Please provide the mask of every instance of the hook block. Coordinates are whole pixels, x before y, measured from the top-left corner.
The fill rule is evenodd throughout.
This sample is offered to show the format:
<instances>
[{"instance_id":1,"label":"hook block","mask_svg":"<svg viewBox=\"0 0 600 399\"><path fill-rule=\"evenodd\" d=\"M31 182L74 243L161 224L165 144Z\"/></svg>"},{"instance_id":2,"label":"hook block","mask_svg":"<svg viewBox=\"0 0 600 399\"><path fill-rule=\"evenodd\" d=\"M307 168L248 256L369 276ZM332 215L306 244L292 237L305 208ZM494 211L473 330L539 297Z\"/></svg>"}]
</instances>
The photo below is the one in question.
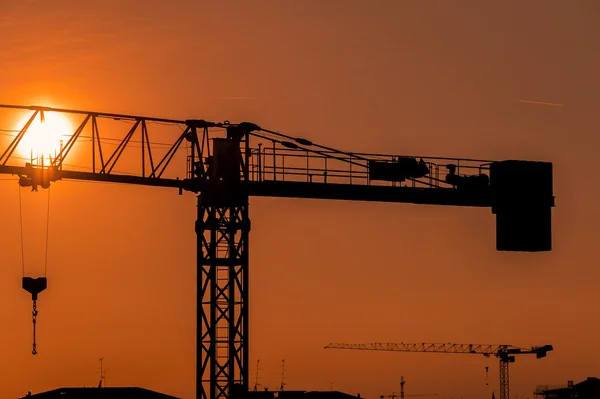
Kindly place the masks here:
<instances>
[{"instance_id":1,"label":"hook block","mask_svg":"<svg viewBox=\"0 0 600 399\"><path fill-rule=\"evenodd\" d=\"M23 289L30 293L33 300L37 300L37 295L43 291L47 288L47 278L45 277L34 278L30 277L22 277L22 285Z\"/></svg>"}]
</instances>

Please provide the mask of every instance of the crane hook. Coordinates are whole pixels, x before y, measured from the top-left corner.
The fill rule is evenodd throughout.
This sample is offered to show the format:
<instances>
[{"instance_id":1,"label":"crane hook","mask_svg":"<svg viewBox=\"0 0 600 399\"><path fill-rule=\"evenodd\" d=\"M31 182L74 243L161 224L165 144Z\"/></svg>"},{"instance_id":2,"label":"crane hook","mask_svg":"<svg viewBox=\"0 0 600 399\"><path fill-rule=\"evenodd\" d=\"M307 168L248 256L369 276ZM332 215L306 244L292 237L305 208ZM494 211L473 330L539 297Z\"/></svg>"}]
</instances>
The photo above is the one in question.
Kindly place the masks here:
<instances>
[{"instance_id":1,"label":"crane hook","mask_svg":"<svg viewBox=\"0 0 600 399\"><path fill-rule=\"evenodd\" d=\"M33 345L32 354L35 355L37 354L36 341L36 325L38 312L37 307L37 295L47 288L47 281L46 277L35 278L27 277L22 277L22 283L23 289L32 294L33 308L32 312L33 334Z\"/></svg>"}]
</instances>

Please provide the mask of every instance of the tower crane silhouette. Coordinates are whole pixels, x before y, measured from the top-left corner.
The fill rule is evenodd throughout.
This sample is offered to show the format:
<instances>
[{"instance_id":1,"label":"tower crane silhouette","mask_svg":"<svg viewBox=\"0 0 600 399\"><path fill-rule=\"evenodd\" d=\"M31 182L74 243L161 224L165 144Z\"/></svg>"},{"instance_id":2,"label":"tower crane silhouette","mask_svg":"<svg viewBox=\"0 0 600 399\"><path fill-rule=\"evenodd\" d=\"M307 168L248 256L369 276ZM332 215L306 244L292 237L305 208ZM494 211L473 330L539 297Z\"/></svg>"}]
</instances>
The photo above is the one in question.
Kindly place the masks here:
<instances>
[{"instance_id":1,"label":"tower crane silhouette","mask_svg":"<svg viewBox=\"0 0 600 399\"><path fill-rule=\"evenodd\" d=\"M198 399L228 398L249 389L248 265L250 220L248 205L251 196L387 202L491 208L496 218L496 249L502 251L551 251L551 209L554 205L551 163L513 160L500 161L359 153L342 151L249 123L212 122L201 119L178 120L111 113L16 105L0 105L3 121L11 119L6 113L14 112L26 117L4 150L0 149L0 174L18 175L20 185L36 191L62 179L107 182L170 188L193 193L197 198L197 282L196 391ZM14 153L34 120L50 113L60 113L76 125L53 156L31 157L26 163Z\"/></svg>"},{"instance_id":2,"label":"tower crane silhouette","mask_svg":"<svg viewBox=\"0 0 600 399\"><path fill-rule=\"evenodd\" d=\"M509 399L509 363L515 362L515 355L524 354L535 354L537 358L545 358L548 352L553 350L552 345L534 346L530 348L521 348L510 345L468 344L458 344L448 343L444 344L434 343L373 343L359 344L331 343L325 346L325 349L336 349L357 350L380 351L414 352L433 353L476 354L487 357L494 356L499 359L500 387L500 399Z\"/></svg>"}]
</instances>

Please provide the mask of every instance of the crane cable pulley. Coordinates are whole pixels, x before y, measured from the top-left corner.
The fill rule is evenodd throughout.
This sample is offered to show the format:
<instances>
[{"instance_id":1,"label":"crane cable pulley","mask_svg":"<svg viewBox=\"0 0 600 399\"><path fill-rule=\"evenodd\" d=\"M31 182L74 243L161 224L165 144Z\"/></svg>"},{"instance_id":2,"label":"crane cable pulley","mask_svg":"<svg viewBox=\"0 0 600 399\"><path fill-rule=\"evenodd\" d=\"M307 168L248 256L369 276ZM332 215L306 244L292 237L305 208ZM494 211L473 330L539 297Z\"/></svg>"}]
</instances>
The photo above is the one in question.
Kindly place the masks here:
<instances>
[{"instance_id":1,"label":"crane cable pulley","mask_svg":"<svg viewBox=\"0 0 600 399\"><path fill-rule=\"evenodd\" d=\"M47 215L46 222L45 260L44 271L44 276L36 278L28 277L25 276L24 238L23 231L23 217L21 191L21 187L19 185L19 209L20 227L21 249L22 273L23 273L22 282L22 288L32 295L32 313L33 335L32 354L37 355L36 340L36 325L38 312L37 307L37 302L38 294L45 290L47 287L47 276L48 252L49 230L50 204L50 190L48 189Z\"/></svg>"}]
</instances>

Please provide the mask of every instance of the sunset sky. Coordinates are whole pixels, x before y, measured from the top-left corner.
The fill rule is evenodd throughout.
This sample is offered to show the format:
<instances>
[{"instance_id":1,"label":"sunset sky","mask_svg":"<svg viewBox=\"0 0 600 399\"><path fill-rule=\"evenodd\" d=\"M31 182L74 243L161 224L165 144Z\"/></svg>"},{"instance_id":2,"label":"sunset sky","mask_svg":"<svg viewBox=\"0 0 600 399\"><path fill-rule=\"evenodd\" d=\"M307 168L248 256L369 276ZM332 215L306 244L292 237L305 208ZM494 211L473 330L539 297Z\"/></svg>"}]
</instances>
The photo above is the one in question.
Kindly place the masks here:
<instances>
[{"instance_id":1,"label":"sunset sky","mask_svg":"<svg viewBox=\"0 0 600 399\"><path fill-rule=\"evenodd\" d=\"M282 358L286 363L286 389L339 390L371 399L399 390L400 375L406 377L406 394L437 393L445 398L475 399L498 394L498 360L473 356L323 350L327 342L440 342L510 344L520 346L551 344L556 349L543 359L522 355L511 367L511 398L530 398L537 384L562 384L600 375L600 271L597 252L600 222L600 187L595 171L600 143L600 29L600 2L595 0L423 1L365 0L147 1L0 0L0 103L49 106L170 118L245 121L348 151L494 159L544 160L554 162L554 251L535 254L495 252L495 224L491 210L395 204L251 198L250 299L251 333L250 386L254 385L255 361L260 358L260 384L271 389L279 388ZM169 189L62 181L51 188L48 288L38 300L38 356L31 356L31 298L21 287L18 184L9 176L0 176L1 263L0 272L0 396L7 398L67 386L97 385L100 356L105 358L108 386L138 386L189 399L195 396L195 196ZM27 275L43 273L46 193L22 189ZM489 387L485 379L485 366L489 366Z\"/></svg>"}]
</instances>

